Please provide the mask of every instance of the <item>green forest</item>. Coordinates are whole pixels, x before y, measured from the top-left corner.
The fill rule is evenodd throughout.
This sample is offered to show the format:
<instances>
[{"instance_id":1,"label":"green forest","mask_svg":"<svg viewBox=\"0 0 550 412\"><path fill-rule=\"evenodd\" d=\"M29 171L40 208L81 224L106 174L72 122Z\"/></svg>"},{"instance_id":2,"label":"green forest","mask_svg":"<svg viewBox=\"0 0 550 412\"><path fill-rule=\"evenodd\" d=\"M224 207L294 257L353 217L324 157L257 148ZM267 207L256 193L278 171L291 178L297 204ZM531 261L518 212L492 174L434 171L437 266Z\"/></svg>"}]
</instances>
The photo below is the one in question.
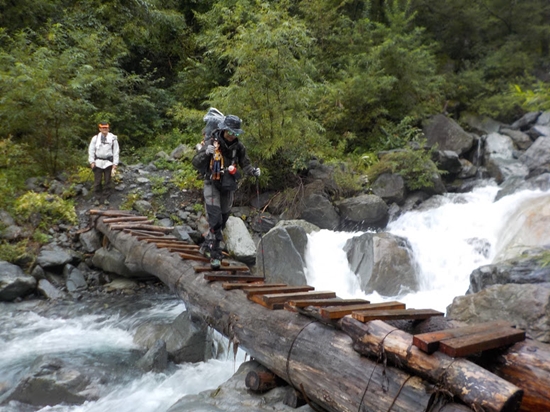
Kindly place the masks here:
<instances>
[{"instance_id":1,"label":"green forest","mask_svg":"<svg viewBox=\"0 0 550 412\"><path fill-rule=\"evenodd\" d=\"M355 170L370 166L377 151L399 148L418 138L423 118L436 113L446 113L459 122L461 114L469 111L509 123L531 110L550 110L550 2L544 0L167 0L0 0L0 118L2 125L0 148L0 196L4 207L21 194L26 177L41 175L53 176L62 171L76 173L87 166L85 150L100 121L109 121L122 147L122 162L149 161L158 150L170 151L180 143L195 145L201 138L202 118L210 106L242 118L245 132L242 138L254 163L262 168L262 186L282 187L314 157L325 162L341 162Z\"/></svg>"}]
</instances>

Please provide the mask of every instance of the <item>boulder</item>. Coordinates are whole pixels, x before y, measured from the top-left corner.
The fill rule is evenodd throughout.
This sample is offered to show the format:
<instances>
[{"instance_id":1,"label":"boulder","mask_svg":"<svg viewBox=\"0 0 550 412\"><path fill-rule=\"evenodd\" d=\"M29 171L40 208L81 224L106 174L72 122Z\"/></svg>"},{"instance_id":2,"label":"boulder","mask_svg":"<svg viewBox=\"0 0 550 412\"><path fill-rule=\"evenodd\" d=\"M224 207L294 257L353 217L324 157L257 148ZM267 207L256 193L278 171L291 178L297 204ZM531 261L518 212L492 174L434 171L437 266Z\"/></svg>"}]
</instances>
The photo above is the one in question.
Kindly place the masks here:
<instances>
[{"instance_id":1,"label":"boulder","mask_svg":"<svg viewBox=\"0 0 550 412\"><path fill-rule=\"evenodd\" d=\"M147 352L143 357L138 360L137 366L145 372L153 371L157 373L162 372L167 368L168 364L168 354L165 341L161 339L158 339Z\"/></svg>"},{"instance_id":2,"label":"boulder","mask_svg":"<svg viewBox=\"0 0 550 412\"><path fill-rule=\"evenodd\" d=\"M304 199L301 215L299 217L317 226L322 229L335 230L339 227L340 219L335 207L325 195L316 193L313 193Z\"/></svg>"},{"instance_id":3,"label":"boulder","mask_svg":"<svg viewBox=\"0 0 550 412\"><path fill-rule=\"evenodd\" d=\"M528 168L530 177L550 172L550 137L540 137L520 156L519 160Z\"/></svg>"},{"instance_id":4,"label":"boulder","mask_svg":"<svg viewBox=\"0 0 550 412\"><path fill-rule=\"evenodd\" d=\"M100 232L93 228L90 230L80 234L79 237L80 242L85 252L92 253L101 248L101 237Z\"/></svg>"},{"instance_id":5,"label":"boulder","mask_svg":"<svg viewBox=\"0 0 550 412\"><path fill-rule=\"evenodd\" d=\"M372 185L373 194L383 199L386 204L390 204L395 203L401 206L404 202L407 194L407 190L405 186L405 181L401 175L390 173L384 173L377 177L377 178Z\"/></svg>"},{"instance_id":6,"label":"boulder","mask_svg":"<svg viewBox=\"0 0 550 412\"><path fill-rule=\"evenodd\" d=\"M542 283L538 284L517 284L495 285L489 286L478 293L456 297L447 308L447 316L449 320L455 320L472 324L498 320L505 320L513 323L519 328L524 329L529 337L546 343L550 343L550 319L548 315L548 309L550 302L550 283Z\"/></svg>"},{"instance_id":7,"label":"boulder","mask_svg":"<svg viewBox=\"0 0 550 412\"><path fill-rule=\"evenodd\" d=\"M429 119L424 123L423 128L424 135L426 136L428 145L432 147L436 145L438 150L450 150L456 152L459 156L469 151L472 147L474 140L473 136L463 130L458 123L442 114L438 114Z\"/></svg>"},{"instance_id":8,"label":"boulder","mask_svg":"<svg viewBox=\"0 0 550 412\"><path fill-rule=\"evenodd\" d=\"M338 203L341 217L341 229L349 231L363 231L371 229L377 229L385 227L389 219L388 206L381 197L374 195L370 195L366 194L346 199Z\"/></svg>"},{"instance_id":9,"label":"boulder","mask_svg":"<svg viewBox=\"0 0 550 412\"><path fill-rule=\"evenodd\" d=\"M231 256L237 260L249 264L254 264L256 259L256 246L245 224L242 219L232 216L230 216L223 231L224 239L226 247Z\"/></svg>"},{"instance_id":10,"label":"boulder","mask_svg":"<svg viewBox=\"0 0 550 412\"><path fill-rule=\"evenodd\" d=\"M500 263L482 266L474 270L470 275L470 286L467 293L469 294L476 293L491 285L500 284L527 284L550 283L550 266L542 266L539 256L530 253L517 258L508 260ZM545 249L539 249L541 254ZM550 252L546 249L546 253Z\"/></svg>"},{"instance_id":11,"label":"boulder","mask_svg":"<svg viewBox=\"0 0 550 412\"><path fill-rule=\"evenodd\" d=\"M37 259L36 263L45 269L48 268L62 268L66 264L72 262L73 258L72 254L69 252L56 246L49 245L42 248L39 253Z\"/></svg>"},{"instance_id":12,"label":"boulder","mask_svg":"<svg viewBox=\"0 0 550 412\"><path fill-rule=\"evenodd\" d=\"M383 296L397 296L404 293L409 293L418 290L417 271L411 249L406 239L385 232L383 233L366 233L348 240L343 248L347 255L350 268L358 277L361 289L366 293L376 292Z\"/></svg>"},{"instance_id":13,"label":"boulder","mask_svg":"<svg viewBox=\"0 0 550 412\"><path fill-rule=\"evenodd\" d=\"M23 297L31 293L35 290L37 282L35 278L29 275L26 275L21 268L8 262L0 261L0 301L12 301L20 297Z\"/></svg>"},{"instance_id":14,"label":"boulder","mask_svg":"<svg viewBox=\"0 0 550 412\"><path fill-rule=\"evenodd\" d=\"M300 242L307 242L307 236L305 230L301 227L293 225L291 231L288 227L276 226L263 236L259 245L256 258L257 266L257 270L265 277L267 282L272 283L285 283L289 285L305 285L307 282L304 271L305 263L303 253L300 252L306 249ZM294 243L293 237L298 240L297 244Z\"/></svg>"},{"instance_id":15,"label":"boulder","mask_svg":"<svg viewBox=\"0 0 550 412\"><path fill-rule=\"evenodd\" d=\"M38 281L37 288L38 292L46 298L53 300L62 299L66 297L65 293L59 289L46 279L41 279Z\"/></svg>"},{"instance_id":16,"label":"boulder","mask_svg":"<svg viewBox=\"0 0 550 412\"><path fill-rule=\"evenodd\" d=\"M185 311L178 316L172 324L162 325L151 323L145 323L138 328L134 337L134 342L139 345L149 349L154 347L160 339L165 342L168 358L175 363L192 362L203 362L213 357L213 343L206 324L196 319L192 318L189 312Z\"/></svg>"}]
</instances>

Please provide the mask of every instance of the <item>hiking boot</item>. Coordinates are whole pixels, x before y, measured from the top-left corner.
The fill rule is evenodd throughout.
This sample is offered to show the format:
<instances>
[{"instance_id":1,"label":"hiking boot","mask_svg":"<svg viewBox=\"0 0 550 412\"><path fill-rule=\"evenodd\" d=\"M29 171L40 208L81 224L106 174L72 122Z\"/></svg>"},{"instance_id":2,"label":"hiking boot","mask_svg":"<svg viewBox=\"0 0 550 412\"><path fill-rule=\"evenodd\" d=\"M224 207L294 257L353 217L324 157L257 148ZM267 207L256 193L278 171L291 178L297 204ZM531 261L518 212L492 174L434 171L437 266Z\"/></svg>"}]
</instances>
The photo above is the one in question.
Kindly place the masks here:
<instances>
[{"instance_id":1,"label":"hiking boot","mask_svg":"<svg viewBox=\"0 0 550 412\"><path fill-rule=\"evenodd\" d=\"M206 257L210 257L210 255L211 249L209 244L207 243L209 242L203 242L203 243L200 248L199 251L200 254Z\"/></svg>"},{"instance_id":2,"label":"hiking boot","mask_svg":"<svg viewBox=\"0 0 550 412\"><path fill-rule=\"evenodd\" d=\"M210 265L213 270L217 270L220 269L221 263L222 262L218 259L211 259L210 261Z\"/></svg>"}]
</instances>

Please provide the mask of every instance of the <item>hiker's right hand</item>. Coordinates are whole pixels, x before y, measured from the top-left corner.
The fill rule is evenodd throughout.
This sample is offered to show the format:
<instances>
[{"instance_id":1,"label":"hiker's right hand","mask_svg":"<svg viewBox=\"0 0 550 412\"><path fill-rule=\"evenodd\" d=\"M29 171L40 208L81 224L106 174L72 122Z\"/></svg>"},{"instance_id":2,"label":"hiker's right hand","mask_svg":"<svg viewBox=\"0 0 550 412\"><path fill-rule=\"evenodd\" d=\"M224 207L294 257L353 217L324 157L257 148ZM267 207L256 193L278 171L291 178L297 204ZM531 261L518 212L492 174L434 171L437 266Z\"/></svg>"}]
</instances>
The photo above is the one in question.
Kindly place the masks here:
<instances>
[{"instance_id":1,"label":"hiker's right hand","mask_svg":"<svg viewBox=\"0 0 550 412\"><path fill-rule=\"evenodd\" d=\"M90 165L92 170L93 169L95 168L95 162L92 162Z\"/></svg>"},{"instance_id":2,"label":"hiker's right hand","mask_svg":"<svg viewBox=\"0 0 550 412\"><path fill-rule=\"evenodd\" d=\"M208 145L206 149L206 153L209 154L214 154L215 150L215 147L212 145Z\"/></svg>"}]
</instances>

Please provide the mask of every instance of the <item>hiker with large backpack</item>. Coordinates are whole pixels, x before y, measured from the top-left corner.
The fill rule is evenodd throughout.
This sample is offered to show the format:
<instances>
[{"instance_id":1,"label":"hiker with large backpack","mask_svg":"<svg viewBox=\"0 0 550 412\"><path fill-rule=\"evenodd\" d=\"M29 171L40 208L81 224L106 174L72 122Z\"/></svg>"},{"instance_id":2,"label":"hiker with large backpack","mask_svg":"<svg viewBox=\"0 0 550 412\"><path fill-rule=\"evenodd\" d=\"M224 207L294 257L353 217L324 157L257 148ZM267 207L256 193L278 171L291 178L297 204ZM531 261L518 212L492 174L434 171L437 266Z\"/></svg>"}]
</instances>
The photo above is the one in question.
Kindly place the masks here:
<instances>
[{"instance_id":1,"label":"hiker with large backpack","mask_svg":"<svg viewBox=\"0 0 550 412\"><path fill-rule=\"evenodd\" d=\"M108 203L107 197L109 193L104 193L102 188L110 189L111 181L111 177L116 170L119 160L119 153L120 151L117 136L111 133L109 123L105 122L98 123L99 133L92 137L88 150L88 161L93 172L94 176L94 193L96 197L96 203L99 204L100 199L103 195L103 202Z\"/></svg>"},{"instance_id":2,"label":"hiker with large backpack","mask_svg":"<svg viewBox=\"0 0 550 412\"><path fill-rule=\"evenodd\" d=\"M204 119L207 125L203 131L204 143L197 146L198 150L192 162L204 179L204 186L203 190L209 227L209 231L201 248L201 253L210 257L210 264L213 269L219 269L223 257L220 243L223 239L222 231L229 217L233 202L238 180L242 173L252 176L260 177L260 169L252 166L245 147L237 138L245 132L241 128L241 119L234 115L223 116L217 109L211 109Z\"/></svg>"}]
</instances>

